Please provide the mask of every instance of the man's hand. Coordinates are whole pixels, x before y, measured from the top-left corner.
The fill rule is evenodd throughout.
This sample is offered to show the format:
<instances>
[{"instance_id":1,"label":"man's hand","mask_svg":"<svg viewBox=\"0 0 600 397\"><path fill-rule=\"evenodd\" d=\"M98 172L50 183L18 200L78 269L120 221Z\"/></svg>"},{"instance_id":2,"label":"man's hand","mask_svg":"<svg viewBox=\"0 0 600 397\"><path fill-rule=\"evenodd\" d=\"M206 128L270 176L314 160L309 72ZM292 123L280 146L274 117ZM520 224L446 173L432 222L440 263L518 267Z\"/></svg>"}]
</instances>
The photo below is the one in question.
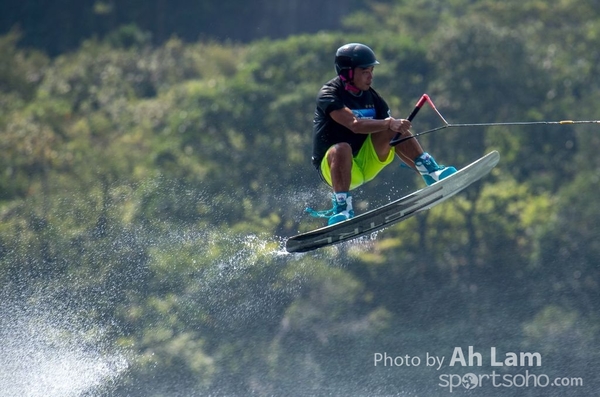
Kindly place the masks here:
<instances>
[{"instance_id":1,"label":"man's hand","mask_svg":"<svg viewBox=\"0 0 600 397\"><path fill-rule=\"evenodd\" d=\"M399 133L403 135L409 133L410 133L411 123L409 120L405 119L396 119L389 117L391 118L389 118L385 120L390 120L389 123L389 129L395 132Z\"/></svg>"}]
</instances>

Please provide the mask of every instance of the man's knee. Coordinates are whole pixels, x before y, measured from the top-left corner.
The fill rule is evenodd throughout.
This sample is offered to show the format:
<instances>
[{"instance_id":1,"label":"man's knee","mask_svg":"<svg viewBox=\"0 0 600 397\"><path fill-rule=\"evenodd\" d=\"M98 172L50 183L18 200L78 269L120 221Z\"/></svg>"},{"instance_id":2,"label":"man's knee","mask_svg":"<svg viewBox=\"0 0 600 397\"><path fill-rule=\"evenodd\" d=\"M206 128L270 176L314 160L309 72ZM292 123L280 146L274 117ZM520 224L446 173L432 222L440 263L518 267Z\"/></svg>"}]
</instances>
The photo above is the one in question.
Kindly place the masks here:
<instances>
[{"instance_id":1,"label":"man's knee","mask_svg":"<svg viewBox=\"0 0 600 397\"><path fill-rule=\"evenodd\" d=\"M347 160L352 158L352 148L348 143L344 142L340 142L332 146L327 153L327 157L330 163L335 160L341 160L345 159Z\"/></svg>"}]
</instances>

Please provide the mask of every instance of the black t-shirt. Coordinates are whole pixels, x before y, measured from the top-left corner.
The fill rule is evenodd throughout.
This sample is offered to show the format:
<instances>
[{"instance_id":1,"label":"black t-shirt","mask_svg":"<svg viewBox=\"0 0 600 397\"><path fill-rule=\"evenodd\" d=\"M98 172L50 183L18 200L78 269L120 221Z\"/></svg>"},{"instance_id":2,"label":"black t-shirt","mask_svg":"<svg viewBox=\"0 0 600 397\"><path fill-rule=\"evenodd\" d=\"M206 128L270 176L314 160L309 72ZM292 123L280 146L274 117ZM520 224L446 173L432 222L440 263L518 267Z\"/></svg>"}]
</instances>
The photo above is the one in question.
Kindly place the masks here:
<instances>
[{"instance_id":1,"label":"black t-shirt","mask_svg":"<svg viewBox=\"0 0 600 397\"><path fill-rule=\"evenodd\" d=\"M345 89L342 81L338 76L325 84L319 91L313 124L313 148L312 163L318 169L323 158L328 149L335 144L342 142L350 143L355 156L367 138L368 134L356 134L332 119L330 115L332 111L348 107L357 118L384 119L389 117L390 111L386 102L371 88L367 91L362 91L359 96L354 95Z\"/></svg>"}]
</instances>

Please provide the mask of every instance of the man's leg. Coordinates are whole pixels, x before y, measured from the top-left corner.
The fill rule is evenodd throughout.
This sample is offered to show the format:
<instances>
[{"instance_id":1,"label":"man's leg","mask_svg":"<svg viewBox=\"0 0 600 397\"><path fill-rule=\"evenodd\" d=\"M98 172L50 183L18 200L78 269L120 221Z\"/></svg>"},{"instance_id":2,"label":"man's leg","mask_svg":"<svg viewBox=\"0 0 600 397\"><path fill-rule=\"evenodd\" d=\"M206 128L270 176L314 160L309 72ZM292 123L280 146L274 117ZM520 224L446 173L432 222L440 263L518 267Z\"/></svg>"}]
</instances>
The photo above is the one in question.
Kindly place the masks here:
<instances>
[{"instance_id":1,"label":"man's leg","mask_svg":"<svg viewBox=\"0 0 600 397\"><path fill-rule=\"evenodd\" d=\"M417 171L424 179L427 184L430 185L456 172L455 168L451 166L447 167L443 166L439 166L433 158L423 150L417 139L407 139L394 147L395 152L402 160L405 163ZM397 133L389 130L384 132L373 134L371 136L375 150L380 160L388 156L391 149L389 142ZM400 135L405 138L413 135L409 131Z\"/></svg>"},{"instance_id":2,"label":"man's leg","mask_svg":"<svg viewBox=\"0 0 600 397\"><path fill-rule=\"evenodd\" d=\"M424 152L417 139L409 139L402 142L394 147L396 153L401 159L405 163L416 170L415 164L414 160L423 154ZM390 130L387 131L370 135L376 152L380 160L383 161L387 158L392 147L389 143L397 133ZM404 138L412 135L410 132L400 135Z\"/></svg>"},{"instance_id":3,"label":"man's leg","mask_svg":"<svg viewBox=\"0 0 600 397\"><path fill-rule=\"evenodd\" d=\"M352 162L353 156L351 146L347 143L343 142L335 145L330 148L327 153L327 159L330 169L332 184L334 192L349 192L351 183Z\"/></svg>"},{"instance_id":4,"label":"man's leg","mask_svg":"<svg viewBox=\"0 0 600 397\"><path fill-rule=\"evenodd\" d=\"M351 218L355 215L352 206L352 197L349 192L352 180L353 155L351 146L348 143L342 142L331 147L328 151L326 157L329 167L333 191L333 208L334 214L328 218L328 226Z\"/></svg>"}]
</instances>

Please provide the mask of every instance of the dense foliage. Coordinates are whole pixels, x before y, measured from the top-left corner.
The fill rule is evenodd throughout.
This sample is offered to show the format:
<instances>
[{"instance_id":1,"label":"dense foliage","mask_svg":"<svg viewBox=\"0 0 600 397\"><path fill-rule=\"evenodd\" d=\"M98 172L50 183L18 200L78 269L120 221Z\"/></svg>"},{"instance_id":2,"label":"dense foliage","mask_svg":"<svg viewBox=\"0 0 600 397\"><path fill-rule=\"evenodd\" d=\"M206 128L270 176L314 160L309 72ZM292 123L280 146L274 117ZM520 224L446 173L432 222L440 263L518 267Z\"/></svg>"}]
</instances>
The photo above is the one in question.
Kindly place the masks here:
<instances>
[{"instance_id":1,"label":"dense foliage","mask_svg":"<svg viewBox=\"0 0 600 397\"><path fill-rule=\"evenodd\" d=\"M378 234L377 239L300 255L280 253L283 238L320 224L301 215L305 206L328 206L327 191L310 165L312 115L316 92L333 74L332 55L343 42L362 41L372 46L382 64L376 68L375 87L387 99L396 117L404 117L425 91L450 122L494 122L599 118L600 84L600 10L595 1L564 0L554 5L536 0L494 2L421 0L375 3L368 12L356 12L344 20L344 32L298 35L282 40L261 40L241 45L204 41L189 44L175 38L155 46L144 32L128 27L51 59L42 52L20 48L16 31L0 37L0 256L1 310L21 300L33 306L50 304L85 320L87 334L102 329L103 351L124 351L130 364L126 372L106 388L120 395L394 395L398 393L438 395L439 372L421 367L374 367L374 352L425 357L426 352L449 357L455 346L541 352L543 367L526 369L555 376L582 377L585 387L562 389L486 389L487 395L590 395L599 370L600 211L597 205L600 135L597 125L467 129L449 129L423 137L422 144L442 162L461 167L493 149L500 150L502 161L489 177L447 203ZM361 211L422 186L417 176L394 165L378 179L355 192ZM441 124L432 111L424 108L413 123L415 133ZM446 373L491 372L488 368L445 368ZM3 321L11 321L8 312L0 311Z\"/></svg>"}]
</instances>

